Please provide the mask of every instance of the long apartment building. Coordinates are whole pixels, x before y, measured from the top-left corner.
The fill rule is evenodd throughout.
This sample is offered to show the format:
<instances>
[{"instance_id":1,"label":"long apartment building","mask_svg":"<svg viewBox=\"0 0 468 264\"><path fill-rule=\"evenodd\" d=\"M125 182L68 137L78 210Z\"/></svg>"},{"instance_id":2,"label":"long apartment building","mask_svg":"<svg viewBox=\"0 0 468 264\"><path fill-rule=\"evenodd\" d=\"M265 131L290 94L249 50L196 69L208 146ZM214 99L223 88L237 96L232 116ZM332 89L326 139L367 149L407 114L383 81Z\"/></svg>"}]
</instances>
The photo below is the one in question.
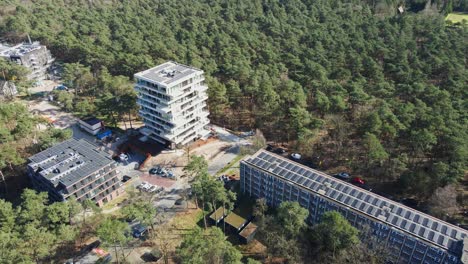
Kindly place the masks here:
<instances>
[{"instance_id":1,"label":"long apartment building","mask_svg":"<svg viewBox=\"0 0 468 264\"><path fill-rule=\"evenodd\" d=\"M352 225L361 230L370 230L373 236L390 250L391 263L457 264L462 263L468 263L468 231L408 207L332 177L322 172L307 167L283 157L260 149L256 154L241 161L240 168L240 177L241 191L255 198L265 198L268 204L275 207L284 201L296 201L303 207L309 210L309 223L314 224L320 222L321 217L325 212L334 210L340 212Z\"/></svg>"},{"instance_id":2,"label":"long apartment building","mask_svg":"<svg viewBox=\"0 0 468 264\"><path fill-rule=\"evenodd\" d=\"M28 169L28 173L33 185L37 190L48 192L51 200L58 201L62 201L73 199L82 202L87 199L93 201L100 206L117 197L124 192L120 181L118 177L117 164L105 153L97 149L97 146L85 140L70 139L43 151L29 158Z\"/></svg>"},{"instance_id":3,"label":"long apartment building","mask_svg":"<svg viewBox=\"0 0 468 264\"><path fill-rule=\"evenodd\" d=\"M0 45L0 57L3 57L4 59L12 61L27 68L29 71L27 78L30 80L43 80L47 78L47 71L50 66L54 60L50 52L46 47L38 42L30 42L28 43L22 43L14 46L10 46Z\"/></svg>"},{"instance_id":4,"label":"long apartment building","mask_svg":"<svg viewBox=\"0 0 468 264\"><path fill-rule=\"evenodd\" d=\"M206 136L210 132L204 128L209 122L208 116L209 114L206 102L208 97L206 92L208 88L205 83L204 72L199 69L169 61L153 68L138 73L134 75L136 82L135 88L138 93L138 103L140 107L139 113L144 122L145 127L139 131L153 139L171 148L175 148L178 145L183 145L198 138Z\"/></svg>"}]
</instances>

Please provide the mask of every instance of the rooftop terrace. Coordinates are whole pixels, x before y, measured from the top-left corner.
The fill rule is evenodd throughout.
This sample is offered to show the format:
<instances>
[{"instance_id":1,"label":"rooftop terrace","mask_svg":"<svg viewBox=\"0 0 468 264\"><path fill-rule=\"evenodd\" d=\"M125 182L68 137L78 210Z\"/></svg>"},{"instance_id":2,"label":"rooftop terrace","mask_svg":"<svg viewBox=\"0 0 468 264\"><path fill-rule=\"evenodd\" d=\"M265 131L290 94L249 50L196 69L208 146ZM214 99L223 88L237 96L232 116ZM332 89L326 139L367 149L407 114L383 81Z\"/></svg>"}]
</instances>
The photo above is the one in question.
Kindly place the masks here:
<instances>
[{"instance_id":1,"label":"rooftop terrace","mask_svg":"<svg viewBox=\"0 0 468 264\"><path fill-rule=\"evenodd\" d=\"M42 176L50 181L55 187L60 182L66 186L69 186L77 182L100 169L114 162L106 153L97 150L96 146L85 140L70 139L41 152L29 158L29 166Z\"/></svg>"},{"instance_id":2,"label":"rooftop terrace","mask_svg":"<svg viewBox=\"0 0 468 264\"><path fill-rule=\"evenodd\" d=\"M170 61L165 63L144 71L135 74L136 77L141 77L158 83L164 85L169 86L174 83L183 78L195 73L203 73L203 71L199 69L188 66L174 62Z\"/></svg>"}]
</instances>

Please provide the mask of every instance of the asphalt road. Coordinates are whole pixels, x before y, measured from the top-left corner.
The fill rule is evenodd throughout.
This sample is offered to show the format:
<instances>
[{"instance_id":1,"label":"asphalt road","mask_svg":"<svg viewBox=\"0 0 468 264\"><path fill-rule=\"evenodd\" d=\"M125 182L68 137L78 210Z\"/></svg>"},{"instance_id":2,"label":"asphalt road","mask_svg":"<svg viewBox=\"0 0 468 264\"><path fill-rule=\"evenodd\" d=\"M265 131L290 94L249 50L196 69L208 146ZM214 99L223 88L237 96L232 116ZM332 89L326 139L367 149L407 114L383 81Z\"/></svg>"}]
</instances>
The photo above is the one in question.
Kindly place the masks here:
<instances>
[{"instance_id":1,"label":"asphalt road","mask_svg":"<svg viewBox=\"0 0 468 264\"><path fill-rule=\"evenodd\" d=\"M236 158L239 153L239 149L240 149L238 145L235 145L225 151L222 152L215 157L209 162L208 171L210 175L214 175L223 168Z\"/></svg>"}]
</instances>

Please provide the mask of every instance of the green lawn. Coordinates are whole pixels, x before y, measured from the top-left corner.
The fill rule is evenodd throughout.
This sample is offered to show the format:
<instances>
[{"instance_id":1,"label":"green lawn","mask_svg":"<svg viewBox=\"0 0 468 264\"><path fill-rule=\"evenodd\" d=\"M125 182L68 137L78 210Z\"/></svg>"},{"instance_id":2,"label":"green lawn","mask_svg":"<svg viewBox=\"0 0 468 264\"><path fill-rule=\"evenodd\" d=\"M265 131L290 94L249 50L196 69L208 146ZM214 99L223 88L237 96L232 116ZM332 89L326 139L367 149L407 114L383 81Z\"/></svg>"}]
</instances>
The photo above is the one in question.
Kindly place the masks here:
<instances>
[{"instance_id":1,"label":"green lawn","mask_svg":"<svg viewBox=\"0 0 468 264\"><path fill-rule=\"evenodd\" d=\"M447 15L446 20L449 20L453 22L454 23L462 22L463 18L464 19L468 22L468 13L464 13L454 12L456 13L451 13Z\"/></svg>"}]
</instances>

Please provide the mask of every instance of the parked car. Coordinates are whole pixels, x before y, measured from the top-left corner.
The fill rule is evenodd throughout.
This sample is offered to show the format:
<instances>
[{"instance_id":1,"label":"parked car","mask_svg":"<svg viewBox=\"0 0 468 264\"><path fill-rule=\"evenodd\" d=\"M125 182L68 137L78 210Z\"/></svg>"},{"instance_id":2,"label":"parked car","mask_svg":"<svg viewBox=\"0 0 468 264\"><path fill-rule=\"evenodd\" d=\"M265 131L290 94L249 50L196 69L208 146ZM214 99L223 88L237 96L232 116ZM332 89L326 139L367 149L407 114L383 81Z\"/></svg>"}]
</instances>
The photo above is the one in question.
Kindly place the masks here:
<instances>
[{"instance_id":1,"label":"parked car","mask_svg":"<svg viewBox=\"0 0 468 264\"><path fill-rule=\"evenodd\" d=\"M277 148L273 151L278 154L285 154L287 151L285 149L281 148Z\"/></svg>"},{"instance_id":2,"label":"parked car","mask_svg":"<svg viewBox=\"0 0 468 264\"><path fill-rule=\"evenodd\" d=\"M300 160L301 159L301 155L298 153L292 153L291 156L292 159L296 160Z\"/></svg>"},{"instance_id":3,"label":"parked car","mask_svg":"<svg viewBox=\"0 0 468 264\"><path fill-rule=\"evenodd\" d=\"M70 89L64 85L57 85L59 86L55 86L54 89L55 90L63 91L67 91Z\"/></svg>"},{"instance_id":4,"label":"parked car","mask_svg":"<svg viewBox=\"0 0 468 264\"><path fill-rule=\"evenodd\" d=\"M351 182L354 184L362 185L366 183L365 182L362 178L358 177L353 177L355 178L352 178Z\"/></svg>"},{"instance_id":5,"label":"parked car","mask_svg":"<svg viewBox=\"0 0 468 264\"><path fill-rule=\"evenodd\" d=\"M142 237L146 232L147 231L147 227L143 226L145 225L138 224L134 226L132 232L133 237L138 238Z\"/></svg>"},{"instance_id":6,"label":"parked car","mask_svg":"<svg viewBox=\"0 0 468 264\"><path fill-rule=\"evenodd\" d=\"M161 169L158 165L157 167L154 167L149 170L149 173L153 175L158 174L159 174L159 173Z\"/></svg>"},{"instance_id":7,"label":"parked car","mask_svg":"<svg viewBox=\"0 0 468 264\"><path fill-rule=\"evenodd\" d=\"M128 156L124 153L121 153L119 156L120 161L127 161L128 160Z\"/></svg>"},{"instance_id":8,"label":"parked car","mask_svg":"<svg viewBox=\"0 0 468 264\"><path fill-rule=\"evenodd\" d=\"M124 175L122 179L122 183L123 181L124 183L132 179L131 178L131 177L127 175Z\"/></svg>"},{"instance_id":9,"label":"parked car","mask_svg":"<svg viewBox=\"0 0 468 264\"><path fill-rule=\"evenodd\" d=\"M341 172L333 175L334 177L346 180L349 180L351 177L349 173L343 172Z\"/></svg>"},{"instance_id":10,"label":"parked car","mask_svg":"<svg viewBox=\"0 0 468 264\"><path fill-rule=\"evenodd\" d=\"M228 176L224 175L222 175L219 177L218 178L219 181L228 182L230 180Z\"/></svg>"},{"instance_id":11,"label":"parked car","mask_svg":"<svg viewBox=\"0 0 468 264\"><path fill-rule=\"evenodd\" d=\"M175 205L182 205L182 204L184 200L181 198L175 201Z\"/></svg>"}]
</instances>

